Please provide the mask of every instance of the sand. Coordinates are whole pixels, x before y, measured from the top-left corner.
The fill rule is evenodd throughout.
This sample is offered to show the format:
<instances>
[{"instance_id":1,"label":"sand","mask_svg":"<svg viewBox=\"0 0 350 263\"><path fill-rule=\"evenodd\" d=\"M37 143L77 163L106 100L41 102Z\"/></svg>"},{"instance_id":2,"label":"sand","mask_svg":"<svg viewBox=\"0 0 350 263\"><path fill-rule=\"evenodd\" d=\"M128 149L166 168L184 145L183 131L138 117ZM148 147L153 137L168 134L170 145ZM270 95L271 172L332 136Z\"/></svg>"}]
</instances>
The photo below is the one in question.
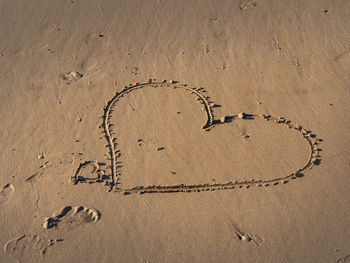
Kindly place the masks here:
<instances>
[{"instance_id":1,"label":"sand","mask_svg":"<svg viewBox=\"0 0 350 263\"><path fill-rule=\"evenodd\" d=\"M350 2L345 0L283 1L262 0L250 1L117 1L105 0L21 1L0 2L0 124L0 228L0 262L319 262L350 262L349 191L350 153L348 149L350 141L350 21Z\"/></svg>"}]
</instances>

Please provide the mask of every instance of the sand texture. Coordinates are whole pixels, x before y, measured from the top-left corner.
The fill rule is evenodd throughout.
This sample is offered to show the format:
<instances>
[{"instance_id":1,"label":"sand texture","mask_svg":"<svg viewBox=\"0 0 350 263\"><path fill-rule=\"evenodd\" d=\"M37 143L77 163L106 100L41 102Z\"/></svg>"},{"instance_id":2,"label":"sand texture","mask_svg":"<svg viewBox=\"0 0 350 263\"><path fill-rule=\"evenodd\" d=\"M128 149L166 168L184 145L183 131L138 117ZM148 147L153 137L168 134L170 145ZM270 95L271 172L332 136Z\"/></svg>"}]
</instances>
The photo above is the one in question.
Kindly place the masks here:
<instances>
[{"instance_id":1,"label":"sand texture","mask_svg":"<svg viewBox=\"0 0 350 263\"><path fill-rule=\"evenodd\" d=\"M25 1L0 1L0 146L0 262L163 262L350 262L350 149L350 0L276 1L272 0L190 1L35 0Z\"/></svg>"}]
</instances>

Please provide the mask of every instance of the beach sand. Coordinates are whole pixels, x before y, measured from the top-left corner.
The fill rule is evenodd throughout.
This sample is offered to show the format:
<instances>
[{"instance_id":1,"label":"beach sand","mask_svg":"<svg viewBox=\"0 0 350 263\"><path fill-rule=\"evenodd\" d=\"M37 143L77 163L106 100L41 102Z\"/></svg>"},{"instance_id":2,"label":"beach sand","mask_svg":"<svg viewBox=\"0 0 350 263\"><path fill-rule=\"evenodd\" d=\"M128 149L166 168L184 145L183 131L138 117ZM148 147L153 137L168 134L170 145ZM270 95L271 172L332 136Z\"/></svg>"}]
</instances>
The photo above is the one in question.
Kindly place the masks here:
<instances>
[{"instance_id":1,"label":"beach sand","mask_svg":"<svg viewBox=\"0 0 350 263\"><path fill-rule=\"evenodd\" d=\"M346 0L276 1L271 0L189 1L36 0L32 1L15 0L0 2L0 146L0 247L0 262L302 262L350 262L350 190L350 121L350 2Z\"/></svg>"}]
</instances>

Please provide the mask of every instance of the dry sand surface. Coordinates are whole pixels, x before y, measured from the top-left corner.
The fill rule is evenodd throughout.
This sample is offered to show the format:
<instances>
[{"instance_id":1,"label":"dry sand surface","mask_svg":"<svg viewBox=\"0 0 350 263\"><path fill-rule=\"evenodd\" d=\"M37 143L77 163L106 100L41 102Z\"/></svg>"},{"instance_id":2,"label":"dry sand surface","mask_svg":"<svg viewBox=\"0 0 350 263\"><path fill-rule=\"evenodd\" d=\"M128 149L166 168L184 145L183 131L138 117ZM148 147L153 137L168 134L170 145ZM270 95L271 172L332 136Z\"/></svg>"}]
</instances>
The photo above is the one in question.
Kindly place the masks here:
<instances>
[{"instance_id":1,"label":"dry sand surface","mask_svg":"<svg viewBox=\"0 0 350 263\"><path fill-rule=\"evenodd\" d=\"M187 1L153 0L149 1L79 0L1 0L0 5L0 164L0 262L314 262L350 262L350 120L350 0L273 0Z\"/></svg>"}]
</instances>

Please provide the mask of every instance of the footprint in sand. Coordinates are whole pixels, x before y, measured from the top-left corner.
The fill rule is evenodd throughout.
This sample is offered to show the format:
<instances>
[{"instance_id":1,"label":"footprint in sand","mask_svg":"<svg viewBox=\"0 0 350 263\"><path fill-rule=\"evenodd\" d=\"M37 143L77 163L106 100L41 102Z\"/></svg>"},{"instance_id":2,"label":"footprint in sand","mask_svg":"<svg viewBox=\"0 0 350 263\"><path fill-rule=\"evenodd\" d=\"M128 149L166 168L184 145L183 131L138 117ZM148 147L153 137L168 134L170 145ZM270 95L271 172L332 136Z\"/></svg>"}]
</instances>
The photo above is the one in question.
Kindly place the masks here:
<instances>
[{"instance_id":1,"label":"footprint in sand","mask_svg":"<svg viewBox=\"0 0 350 263\"><path fill-rule=\"evenodd\" d=\"M6 204L9 200L12 195L13 195L14 191L14 186L13 188L12 184L7 184L1 189L0 194L0 206L2 206Z\"/></svg>"},{"instance_id":2,"label":"footprint in sand","mask_svg":"<svg viewBox=\"0 0 350 263\"><path fill-rule=\"evenodd\" d=\"M66 206L55 212L49 217L44 219L43 227L46 229L50 229L52 228L57 229L61 229L70 230L82 224L89 223L93 223L97 222L100 218L101 214L96 209L79 206L74 207L70 206Z\"/></svg>"},{"instance_id":3,"label":"footprint in sand","mask_svg":"<svg viewBox=\"0 0 350 263\"><path fill-rule=\"evenodd\" d=\"M79 206L74 207L70 206L66 206L55 212L49 217L44 219L43 230L40 234L24 234L14 239L9 240L4 247L4 252L10 254L19 261L25 262L26 259L35 257L39 255L43 257L47 254L49 248L58 242L64 241L63 237L64 233L50 233L57 237L54 239L47 238L49 233L44 230L49 229L70 230L80 225L84 224L95 223L100 219L101 213L95 209Z\"/></svg>"},{"instance_id":4,"label":"footprint in sand","mask_svg":"<svg viewBox=\"0 0 350 263\"><path fill-rule=\"evenodd\" d=\"M62 239L54 239L56 240L45 239L42 237L38 235L25 234L17 238L10 240L5 244L4 248L4 252L10 254L19 260L25 258L23 257L28 257L28 254L33 253L33 251L36 255L38 251L43 257L46 253L48 248L52 246L56 243L64 240Z\"/></svg>"}]
</instances>

